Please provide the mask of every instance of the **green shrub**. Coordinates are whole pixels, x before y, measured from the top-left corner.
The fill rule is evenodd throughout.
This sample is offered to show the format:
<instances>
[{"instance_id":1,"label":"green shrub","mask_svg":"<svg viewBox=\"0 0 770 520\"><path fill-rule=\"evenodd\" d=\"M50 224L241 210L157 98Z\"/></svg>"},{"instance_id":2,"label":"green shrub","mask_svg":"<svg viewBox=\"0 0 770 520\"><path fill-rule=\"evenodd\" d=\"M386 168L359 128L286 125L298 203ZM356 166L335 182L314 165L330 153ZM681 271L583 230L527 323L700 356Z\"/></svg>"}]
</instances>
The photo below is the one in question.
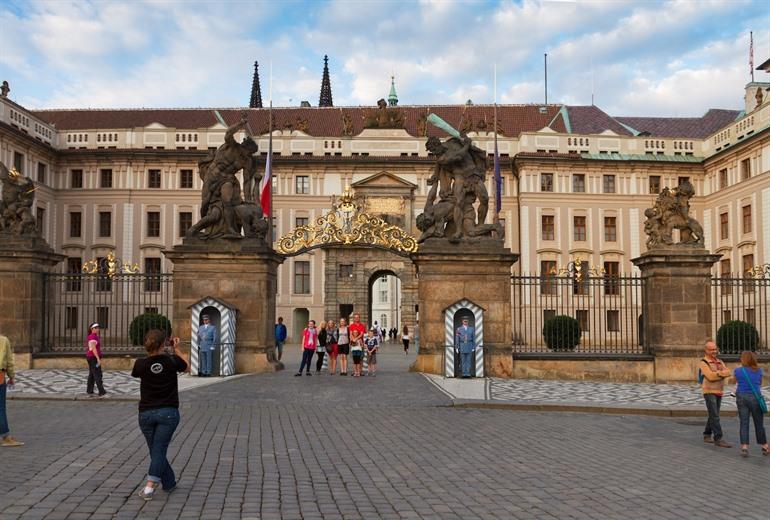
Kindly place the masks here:
<instances>
[{"instance_id":1,"label":"green shrub","mask_svg":"<svg viewBox=\"0 0 770 520\"><path fill-rule=\"evenodd\" d=\"M718 347L722 353L733 354L738 354L745 350L753 351L757 350L759 343L759 335L756 328L752 325L744 321L737 320L733 320L725 323L719 328L716 337L716 342Z\"/></svg>"},{"instance_id":2,"label":"green shrub","mask_svg":"<svg viewBox=\"0 0 770 520\"><path fill-rule=\"evenodd\" d=\"M146 334L149 330L156 329L164 331L167 337L171 335L171 323L164 315L156 313L145 313L135 317L132 321L129 328L129 336L133 345L142 345Z\"/></svg>"},{"instance_id":3,"label":"green shrub","mask_svg":"<svg viewBox=\"0 0 770 520\"><path fill-rule=\"evenodd\" d=\"M578 321L574 318L564 315L559 315L547 320L544 324L542 333L547 346L553 350L574 350L579 343L581 335L581 331Z\"/></svg>"}]
</instances>

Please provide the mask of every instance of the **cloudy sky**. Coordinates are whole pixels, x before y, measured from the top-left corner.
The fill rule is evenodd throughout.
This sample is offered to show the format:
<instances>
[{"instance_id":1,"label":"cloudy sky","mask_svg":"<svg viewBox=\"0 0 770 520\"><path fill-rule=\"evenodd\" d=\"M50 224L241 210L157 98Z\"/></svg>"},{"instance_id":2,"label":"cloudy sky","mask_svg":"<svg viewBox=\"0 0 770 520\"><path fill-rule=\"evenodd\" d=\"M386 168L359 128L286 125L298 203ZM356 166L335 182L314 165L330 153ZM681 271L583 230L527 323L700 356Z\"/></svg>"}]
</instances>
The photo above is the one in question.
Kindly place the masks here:
<instances>
[{"instance_id":1,"label":"cloudy sky","mask_svg":"<svg viewBox=\"0 0 770 520\"><path fill-rule=\"evenodd\" d=\"M741 108L744 83L749 82L749 32L753 29L756 65L770 58L770 2L749 0L549 1L395 1L357 0L256 2L252 1L52 1L0 0L0 78L10 81L12 99L30 108L121 107L231 107L248 105L254 60L260 63L263 98L267 102L269 70L272 61L274 106L298 105L304 99L317 106L324 54L329 54L334 105L371 105L388 93L391 73L395 74L400 104L487 103L493 102L493 64L497 65L497 100L503 103L539 103L544 98L543 53L548 53L548 102L590 104L593 90L595 103L613 115L699 115L709 108ZM770 81L768 73L756 72L757 81Z\"/></svg>"}]
</instances>

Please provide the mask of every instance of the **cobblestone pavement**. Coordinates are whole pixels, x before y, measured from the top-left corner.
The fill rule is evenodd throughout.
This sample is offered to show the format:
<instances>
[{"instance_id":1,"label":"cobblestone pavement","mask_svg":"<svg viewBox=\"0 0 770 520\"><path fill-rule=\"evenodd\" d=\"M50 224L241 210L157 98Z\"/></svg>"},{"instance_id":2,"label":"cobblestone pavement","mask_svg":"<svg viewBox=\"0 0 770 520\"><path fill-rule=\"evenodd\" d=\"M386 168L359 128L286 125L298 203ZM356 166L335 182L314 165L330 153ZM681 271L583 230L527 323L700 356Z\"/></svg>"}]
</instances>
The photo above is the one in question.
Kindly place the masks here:
<instances>
[{"instance_id":1,"label":"cobblestone pavement","mask_svg":"<svg viewBox=\"0 0 770 520\"><path fill-rule=\"evenodd\" d=\"M85 392L88 375L88 369L59 369L55 370L39 369L17 371L16 385L9 394L9 398L33 396L39 397L46 396L55 396L72 398L87 397ZM139 398L139 380L131 377L130 371L114 371L108 370L103 373L104 386L109 396L123 396ZM222 382L225 378L212 377L204 378L184 374L179 376L179 387L181 391Z\"/></svg>"},{"instance_id":2,"label":"cobblestone pavement","mask_svg":"<svg viewBox=\"0 0 770 520\"><path fill-rule=\"evenodd\" d=\"M585 405L614 405L628 407L705 410L703 399L699 385L688 385L613 383L582 381L525 380L492 378L466 380L427 375L425 376L454 399L469 400L479 400L503 403L509 402L522 403ZM736 410L735 399L728 395L723 401L723 407L728 410ZM763 387L764 395L770 395L770 387ZM735 388L729 384L726 388L727 394Z\"/></svg>"},{"instance_id":3,"label":"cobblestone pavement","mask_svg":"<svg viewBox=\"0 0 770 520\"><path fill-rule=\"evenodd\" d=\"M770 457L761 457L755 445L748 460L740 458L737 449L720 449L701 443L702 420L635 416L522 412L506 410L452 408L450 399L420 375L406 372L408 359L394 346L381 354L379 376L360 378L321 375L294 377L296 352L287 353L287 370L273 374L244 377L182 393L181 424L168 453L181 482L172 495L162 493L147 504L136 496L148 464L146 448L136 425L135 404L122 402L42 401L18 400L8 402L12 432L28 443L24 448L3 448L0 478L0 519L106 519L160 518L209 519L338 518L673 519L694 519L712 509L716 516L766 520L770 515L766 480L770 470ZM737 425L735 418L724 418L728 441L736 441Z\"/></svg>"}]
</instances>

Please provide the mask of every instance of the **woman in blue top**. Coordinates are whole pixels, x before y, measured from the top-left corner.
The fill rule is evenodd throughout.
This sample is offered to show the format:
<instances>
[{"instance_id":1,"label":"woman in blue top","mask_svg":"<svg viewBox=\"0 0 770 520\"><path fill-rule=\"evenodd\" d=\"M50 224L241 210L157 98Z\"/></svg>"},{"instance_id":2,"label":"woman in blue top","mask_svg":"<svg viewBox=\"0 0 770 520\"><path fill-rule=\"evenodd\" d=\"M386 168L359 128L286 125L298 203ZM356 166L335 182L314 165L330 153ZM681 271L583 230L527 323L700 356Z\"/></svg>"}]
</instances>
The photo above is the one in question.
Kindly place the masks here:
<instances>
[{"instance_id":1,"label":"woman in blue top","mask_svg":"<svg viewBox=\"0 0 770 520\"><path fill-rule=\"evenodd\" d=\"M753 419L757 441L762 447L762 454L767 456L770 451L763 422L763 416L757 396L761 394L761 387L763 371L759 368L755 354L749 351L744 351L740 358L741 366L734 369L734 376L737 382L736 395L740 426L741 456L748 457L749 435L749 416Z\"/></svg>"}]
</instances>

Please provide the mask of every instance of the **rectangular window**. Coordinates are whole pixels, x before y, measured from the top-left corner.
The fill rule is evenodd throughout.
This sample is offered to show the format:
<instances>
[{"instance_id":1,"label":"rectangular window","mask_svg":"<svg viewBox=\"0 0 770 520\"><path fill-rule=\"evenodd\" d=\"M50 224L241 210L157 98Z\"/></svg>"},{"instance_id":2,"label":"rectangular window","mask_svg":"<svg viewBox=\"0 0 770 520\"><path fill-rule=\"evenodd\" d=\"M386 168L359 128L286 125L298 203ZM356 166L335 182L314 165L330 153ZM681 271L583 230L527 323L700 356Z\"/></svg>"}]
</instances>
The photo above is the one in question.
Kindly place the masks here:
<instances>
[{"instance_id":1,"label":"rectangular window","mask_svg":"<svg viewBox=\"0 0 770 520\"><path fill-rule=\"evenodd\" d=\"M46 180L47 169L47 165L43 163L38 163L37 178L37 182L43 184L45 184Z\"/></svg>"},{"instance_id":2,"label":"rectangular window","mask_svg":"<svg viewBox=\"0 0 770 520\"><path fill-rule=\"evenodd\" d=\"M96 321L100 324L100 329L104 330L109 328L109 307L103 306L97 306L96 309Z\"/></svg>"},{"instance_id":3,"label":"rectangular window","mask_svg":"<svg viewBox=\"0 0 770 520\"><path fill-rule=\"evenodd\" d=\"M353 278L353 265L351 264L340 264L339 269L339 277L342 278Z\"/></svg>"},{"instance_id":4,"label":"rectangular window","mask_svg":"<svg viewBox=\"0 0 770 520\"><path fill-rule=\"evenodd\" d=\"M755 309L751 308L747 308L746 310L745 308L745 321L750 324L756 326L756 324Z\"/></svg>"},{"instance_id":5,"label":"rectangular window","mask_svg":"<svg viewBox=\"0 0 770 520\"><path fill-rule=\"evenodd\" d=\"M506 181L505 177L501 175L500 191L500 195L501 197L506 195Z\"/></svg>"},{"instance_id":6,"label":"rectangular window","mask_svg":"<svg viewBox=\"0 0 770 520\"><path fill-rule=\"evenodd\" d=\"M79 257L69 257L67 260L66 270L67 268L67 274L72 274L72 277L68 277L65 290L73 292L79 292L81 288L82 259Z\"/></svg>"},{"instance_id":7,"label":"rectangular window","mask_svg":"<svg viewBox=\"0 0 770 520\"><path fill-rule=\"evenodd\" d=\"M387 303L388 301L388 291L386 290L381 290L380 293L380 303Z\"/></svg>"},{"instance_id":8,"label":"rectangular window","mask_svg":"<svg viewBox=\"0 0 770 520\"><path fill-rule=\"evenodd\" d=\"M78 308L74 306L67 306L65 309L65 329L76 329L78 324Z\"/></svg>"},{"instance_id":9,"label":"rectangular window","mask_svg":"<svg viewBox=\"0 0 770 520\"><path fill-rule=\"evenodd\" d=\"M720 281L721 286L723 295L732 293L732 286L729 280L728 280L731 276L731 264L730 259L724 259L720 261L720 276L723 280Z\"/></svg>"},{"instance_id":10,"label":"rectangular window","mask_svg":"<svg viewBox=\"0 0 770 520\"><path fill-rule=\"evenodd\" d=\"M161 188L161 170L157 169L149 169L148 172L148 188L157 189Z\"/></svg>"},{"instance_id":11,"label":"rectangular window","mask_svg":"<svg viewBox=\"0 0 770 520\"><path fill-rule=\"evenodd\" d=\"M180 188L186 189L187 188L193 188L193 170L189 169L181 169L180 172Z\"/></svg>"},{"instance_id":12,"label":"rectangular window","mask_svg":"<svg viewBox=\"0 0 770 520\"><path fill-rule=\"evenodd\" d=\"M583 276L580 281L576 276L573 279L573 295L588 295L590 286L588 276ZM588 263L584 261L581 269L588 269Z\"/></svg>"},{"instance_id":13,"label":"rectangular window","mask_svg":"<svg viewBox=\"0 0 770 520\"><path fill-rule=\"evenodd\" d=\"M144 309L144 313L149 314L158 314L158 307L145 307Z\"/></svg>"},{"instance_id":14,"label":"rectangular window","mask_svg":"<svg viewBox=\"0 0 770 520\"><path fill-rule=\"evenodd\" d=\"M585 193L585 174L573 174L573 192L578 193Z\"/></svg>"},{"instance_id":15,"label":"rectangular window","mask_svg":"<svg viewBox=\"0 0 770 520\"><path fill-rule=\"evenodd\" d=\"M23 174L25 173L24 168L24 159L25 159L24 155L18 152L14 152L14 167L19 173Z\"/></svg>"},{"instance_id":16,"label":"rectangular window","mask_svg":"<svg viewBox=\"0 0 770 520\"><path fill-rule=\"evenodd\" d=\"M719 171L719 187L720 189L724 189L728 187L728 171L727 169L723 169Z\"/></svg>"},{"instance_id":17,"label":"rectangular window","mask_svg":"<svg viewBox=\"0 0 770 520\"><path fill-rule=\"evenodd\" d=\"M661 176L655 175L651 175L649 178L649 194L656 194L660 193L661 189Z\"/></svg>"},{"instance_id":18,"label":"rectangular window","mask_svg":"<svg viewBox=\"0 0 770 520\"><path fill-rule=\"evenodd\" d=\"M741 178L743 180L748 180L751 176L752 172L751 171L751 162L750 158L746 158L748 159L744 159L740 162Z\"/></svg>"},{"instance_id":19,"label":"rectangular window","mask_svg":"<svg viewBox=\"0 0 770 520\"><path fill-rule=\"evenodd\" d=\"M541 291L541 295L552 295L557 294L557 282L555 278L557 275L556 261L540 261Z\"/></svg>"},{"instance_id":20,"label":"rectangular window","mask_svg":"<svg viewBox=\"0 0 770 520\"><path fill-rule=\"evenodd\" d=\"M613 173L609 175L603 175L603 193L616 193L616 177Z\"/></svg>"},{"instance_id":21,"label":"rectangular window","mask_svg":"<svg viewBox=\"0 0 770 520\"><path fill-rule=\"evenodd\" d=\"M549 240L551 241L555 239L555 217L552 215L543 215L541 218L542 240Z\"/></svg>"},{"instance_id":22,"label":"rectangular window","mask_svg":"<svg viewBox=\"0 0 770 520\"><path fill-rule=\"evenodd\" d=\"M556 315L556 311L552 309L544 309L543 312L543 319L544 323L551 319L553 319Z\"/></svg>"},{"instance_id":23,"label":"rectangular window","mask_svg":"<svg viewBox=\"0 0 770 520\"><path fill-rule=\"evenodd\" d=\"M100 169L100 188L113 188L113 173L112 169Z\"/></svg>"},{"instance_id":24,"label":"rectangular window","mask_svg":"<svg viewBox=\"0 0 770 520\"><path fill-rule=\"evenodd\" d=\"M678 186L680 186L685 183L688 182L690 182L690 177L688 176L681 176L679 177L678 178Z\"/></svg>"},{"instance_id":25,"label":"rectangular window","mask_svg":"<svg viewBox=\"0 0 770 520\"><path fill-rule=\"evenodd\" d=\"M83 173L82 169L73 169L70 173L70 187L74 189L81 189L83 186Z\"/></svg>"},{"instance_id":26,"label":"rectangular window","mask_svg":"<svg viewBox=\"0 0 770 520\"><path fill-rule=\"evenodd\" d=\"M604 240L607 242L617 242L617 221L616 217L604 217Z\"/></svg>"},{"instance_id":27,"label":"rectangular window","mask_svg":"<svg viewBox=\"0 0 770 520\"><path fill-rule=\"evenodd\" d=\"M99 237L111 237L111 212L99 212Z\"/></svg>"},{"instance_id":28,"label":"rectangular window","mask_svg":"<svg viewBox=\"0 0 770 520\"><path fill-rule=\"evenodd\" d=\"M296 217L295 220L295 227L306 226L308 225L309 221L308 217Z\"/></svg>"},{"instance_id":29,"label":"rectangular window","mask_svg":"<svg viewBox=\"0 0 770 520\"><path fill-rule=\"evenodd\" d=\"M744 279L743 286L746 293L754 292L757 283L752 274L754 265L754 254L747 254L742 256L742 271Z\"/></svg>"},{"instance_id":30,"label":"rectangular window","mask_svg":"<svg viewBox=\"0 0 770 520\"><path fill-rule=\"evenodd\" d=\"M98 266L96 282L96 291L101 292L107 292L111 291L112 285L112 281L107 274L108 270L106 259L103 257L98 257L95 259Z\"/></svg>"},{"instance_id":31,"label":"rectangular window","mask_svg":"<svg viewBox=\"0 0 770 520\"><path fill-rule=\"evenodd\" d=\"M720 214L720 238L723 240L727 240L729 237L729 217L727 212L725 212Z\"/></svg>"},{"instance_id":32,"label":"rectangular window","mask_svg":"<svg viewBox=\"0 0 770 520\"><path fill-rule=\"evenodd\" d=\"M160 237L160 212L155 211L147 212L147 237Z\"/></svg>"},{"instance_id":33,"label":"rectangular window","mask_svg":"<svg viewBox=\"0 0 770 520\"><path fill-rule=\"evenodd\" d=\"M310 294L310 261L296 261L294 264L294 294Z\"/></svg>"},{"instance_id":34,"label":"rectangular window","mask_svg":"<svg viewBox=\"0 0 770 520\"><path fill-rule=\"evenodd\" d=\"M588 310L576 310L576 318L578 322L581 331L581 335L583 333L589 332L590 328L589 327L589 314Z\"/></svg>"},{"instance_id":35,"label":"rectangular window","mask_svg":"<svg viewBox=\"0 0 770 520\"><path fill-rule=\"evenodd\" d=\"M180 212L178 216L179 222L179 227L179 237L184 237L192 225L192 212Z\"/></svg>"},{"instance_id":36,"label":"rectangular window","mask_svg":"<svg viewBox=\"0 0 770 520\"><path fill-rule=\"evenodd\" d=\"M69 238L80 238L82 234L82 212L69 212Z\"/></svg>"},{"instance_id":37,"label":"rectangular window","mask_svg":"<svg viewBox=\"0 0 770 520\"><path fill-rule=\"evenodd\" d=\"M299 175L295 177L295 194L310 194L310 183L309 176L303 176Z\"/></svg>"},{"instance_id":38,"label":"rectangular window","mask_svg":"<svg viewBox=\"0 0 770 520\"><path fill-rule=\"evenodd\" d=\"M742 207L742 215L743 233L747 234L752 232L752 209L751 205L747 205Z\"/></svg>"},{"instance_id":39,"label":"rectangular window","mask_svg":"<svg viewBox=\"0 0 770 520\"><path fill-rule=\"evenodd\" d=\"M159 292L161 289L161 277L159 276L161 272L161 258L145 258L145 262L144 269L145 273L144 286L144 290L148 292Z\"/></svg>"},{"instance_id":40,"label":"rectangular window","mask_svg":"<svg viewBox=\"0 0 770 520\"><path fill-rule=\"evenodd\" d=\"M604 277L605 295L620 295L619 272L619 262L610 261L608 262L604 262Z\"/></svg>"},{"instance_id":41,"label":"rectangular window","mask_svg":"<svg viewBox=\"0 0 770 520\"><path fill-rule=\"evenodd\" d=\"M620 314L618 310L607 310L606 312L607 332L620 332Z\"/></svg>"},{"instance_id":42,"label":"rectangular window","mask_svg":"<svg viewBox=\"0 0 770 520\"><path fill-rule=\"evenodd\" d=\"M723 310L722 315L723 320L723 324L727 322L732 321L732 314L731 310Z\"/></svg>"},{"instance_id":43,"label":"rectangular window","mask_svg":"<svg viewBox=\"0 0 770 520\"><path fill-rule=\"evenodd\" d=\"M45 224L45 209L41 207L36 207L36 227L39 232L44 235L46 230L44 228Z\"/></svg>"},{"instance_id":44,"label":"rectangular window","mask_svg":"<svg viewBox=\"0 0 770 520\"><path fill-rule=\"evenodd\" d=\"M541 173L541 192L554 192L553 183L553 173Z\"/></svg>"},{"instance_id":45,"label":"rectangular window","mask_svg":"<svg viewBox=\"0 0 770 520\"><path fill-rule=\"evenodd\" d=\"M586 241L586 216L573 216L573 237L574 241Z\"/></svg>"}]
</instances>

